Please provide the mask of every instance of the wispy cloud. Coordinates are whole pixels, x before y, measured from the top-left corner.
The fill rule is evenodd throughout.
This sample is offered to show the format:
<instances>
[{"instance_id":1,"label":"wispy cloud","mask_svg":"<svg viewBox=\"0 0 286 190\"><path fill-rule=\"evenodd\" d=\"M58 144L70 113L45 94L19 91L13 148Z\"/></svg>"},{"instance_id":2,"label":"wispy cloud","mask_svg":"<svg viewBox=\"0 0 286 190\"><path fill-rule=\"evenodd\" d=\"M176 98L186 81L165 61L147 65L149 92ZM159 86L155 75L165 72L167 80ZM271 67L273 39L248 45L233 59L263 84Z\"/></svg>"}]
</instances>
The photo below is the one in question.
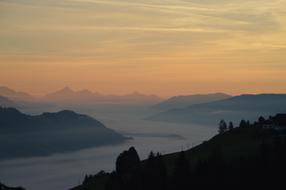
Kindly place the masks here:
<instances>
[{"instance_id":1,"label":"wispy cloud","mask_svg":"<svg viewBox=\"0 0 286 190\"><path fill-rule=\"evenodd\" d=\"M216 1L206 0L131 0L65 0L61 1L51 0L0 0L0 8L1 12L0 23L2 27L0 34L1 43L0 48L3 52L12 51L36 53L53 52L59 54L63 52L72 52L74 48L80 47L83 49L90 48L98 51L102 48L110 50L110 54L119 54L128 57L133 49L125 49L125 53L115 46L111 48L111 43L119 43L124 47L132 47L137 46L143 55L151 49L162 54L167 53L166 49L187 49L196 50L198 54L203 50L197 47L206 48L210 51L226 51L230 48L239 50L250 46L259 49L271 49L271 47L280 47L286 44L285 40L286 14L283 8L286 4L284 1L278 0L269 1L263 0L244 1L234 0L220 0ZM160 46L169 44L170 48Z\"/></svg>"},{"instance_id":2,"label":"wispy cloud","mask_svg":"<svg viewBox=\"0 0 286 190\"><path fill-rule=\"evenodd\" d=\"M0 70L1 82L16 84L23 81L33 86L66 85L63 83L77 84L81 85L87 81L92 85L96 84L97 88L113 92L122 92L127 89L135 89L139 86L143 90L161 93L169 93L182 92L178 89L188 89L202 91L215 90L220 91L226 88L233 92L238 88L243 89L254 88L266 90L275 86L279 92L282 83L285 87L286 37L286 0L253 0L249 1L235 0L67 0L0 0ZM265 82L269 83L270 88L265 88Z\"/></svg>"}]
</instances>

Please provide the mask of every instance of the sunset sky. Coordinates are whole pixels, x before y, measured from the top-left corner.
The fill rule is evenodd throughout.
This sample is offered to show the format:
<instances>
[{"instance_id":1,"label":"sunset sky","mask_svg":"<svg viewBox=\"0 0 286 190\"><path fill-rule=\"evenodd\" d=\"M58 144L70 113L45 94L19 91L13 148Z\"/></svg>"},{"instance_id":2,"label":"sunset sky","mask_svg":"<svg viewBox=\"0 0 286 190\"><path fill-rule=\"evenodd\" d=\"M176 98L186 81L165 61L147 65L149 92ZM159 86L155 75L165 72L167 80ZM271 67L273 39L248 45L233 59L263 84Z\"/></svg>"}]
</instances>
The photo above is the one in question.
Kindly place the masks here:
<instances>
[{"instance_id":1,"label":"sunset sky","mask_svg":"<svg viewBox=\"0 0 286 190\"><path fill-rule=\"evenodd\" d=\"M281 0L0 0L0 86L2 85L36 94L44 93L68 86L78 89L86 88L104 93L122 94L136 91L163 96L182 94L217 92L225 92L233 94L245 93L280 92L286 93L286 0Z\"/></svg>"}]
</instances>

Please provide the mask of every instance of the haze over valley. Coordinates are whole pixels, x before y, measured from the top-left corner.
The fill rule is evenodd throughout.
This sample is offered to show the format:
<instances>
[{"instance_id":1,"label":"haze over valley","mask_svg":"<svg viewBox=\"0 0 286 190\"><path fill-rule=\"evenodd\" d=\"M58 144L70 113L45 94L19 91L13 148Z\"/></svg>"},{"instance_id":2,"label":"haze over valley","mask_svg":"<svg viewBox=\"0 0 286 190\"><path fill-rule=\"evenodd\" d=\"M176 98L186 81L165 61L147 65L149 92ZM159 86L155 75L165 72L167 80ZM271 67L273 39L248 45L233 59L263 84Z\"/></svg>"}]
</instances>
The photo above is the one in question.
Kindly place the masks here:
<instances>
[{"instance_id":1,"label":"haze over valley","mask_svg":"<svg viewBox=\"0 0 286 190\"><path fill-rule=\"evenodd\" d=\"M23 113L13 108L1 108L1 138L4 152L0 155L0 164L2 169L0 173L2 179L11 184L24 186L30 189L36 189L40 184L46 186L42 189L66 189L70 187L75 186L77 181L83 178L83 173L94 173L101 169L112 170L114 160L119 153L124 149L130 146L136 146L143 157L146 157L151 149L165 153L171 152L178 149L184 149L189 148L207 139L217 132L216 126L212 127L188 124L174 124L170 123L149 121L144 118L159 112L152 107L164 100L160 99L153 104L151 102L143 104L140 98L147 99L141 94L136 102L132 99L133 103L129 104L118 102L111 103L91 102L90 105L86 104L70 104L58 102L56 104L52 101L48 103L44 100L33 98L33 101L12 98L14 103ZM77 112L69 111L58 111L68 107ZM77 96L78 101L85 101L85 97ZM82 113L87 114L96 119L96 121L85 115L81 115ZM29 176L25 175L28 172L32 174ZM47 111L57 113L45 113ZM9 138L9 144L6 143ZM49 181L53 179L52 183Z\"/></svg>"},{"instance_id":2,"label":"haze over valley","mask_svg":"<svg viewBox=\"0 0 286 190\"><path fill-rule=\"evenodd\" d=\"M84 174L97 172L102 169L110 172L114 167L114 160L121 151L131 146L135 146L143 158L148 156L150 150L167 153L182 149L188 149L201 143L217 133L217 126L221 118L238 123L242 119L253 121L260 116L284 112L286 94L263 94L231 96L223 93L176 96L165 100L155 95L146 95L138 93L118 96L114 95L107 96L87 90L81 91L75 91L70 88L64 88L59 91L42 96L33 96L28 93L2 87L0 89L1 107L16 107L14 108L1 108L0 116L1 132L1 144L0 165L2 169L0 173L1 178L8 183L26 187L32 190L44 185L43 189L67 189L76 185L77 181L82 180ZM27 171L30 175L26 175Z\"/></svg>"},{"instance_id":3,"label":"haze over valley","mask_svg":"<svg viewBox=\"0 0 286 190\"><path fill-rule=\"evenodd\" d=\"M164 99L154 95L135 94L118 96L112 95L105 96L99 93L94 93L88 90L76 91L66 87L59 91L42 96L35 96L5 87L1 87L1 107L16 107L19 111L14 108L1 108L0 116L1 126L1 145L0 164L3 169L0 174L2 178L9 183L23 185L33 190L41 184L45 185L45 189L66 189L75 185L76 181L82 178L83 173L95 173L99 169L112 170L115 157L123 150L131 146L136 146L142 157L146 157L150 150L168 153L180 149L186 149L196 145L216 134L218 124L221 118L231 121L237 121L243 118L255 120L261 115L285 111L280 107L286 103L284 94L269 94L232 96L222 93L178 96ZM31 177L25 175L26 171L31 173ZM44 171L36 177L36 172ZM55 180L50 184L49 177ZM57 176L53 171L56 166ZM61 170L65 167L72 167L69 169ZM63 160L67 160L66 164Z\"/></svg>"},{"instance_id":4,"label":"haze over valley","mask_svg":"<svg viewBox=\"0 0 286 190\"><path fill-rule=\"evenodd\" d=\"M192 189L227 189L232 188L275 189L274 185L285 186L283 177L286 167L286 0L280 0L90 0L0 0L0 186L0 190L165 190Z\"/></svg>"}]
</instances>

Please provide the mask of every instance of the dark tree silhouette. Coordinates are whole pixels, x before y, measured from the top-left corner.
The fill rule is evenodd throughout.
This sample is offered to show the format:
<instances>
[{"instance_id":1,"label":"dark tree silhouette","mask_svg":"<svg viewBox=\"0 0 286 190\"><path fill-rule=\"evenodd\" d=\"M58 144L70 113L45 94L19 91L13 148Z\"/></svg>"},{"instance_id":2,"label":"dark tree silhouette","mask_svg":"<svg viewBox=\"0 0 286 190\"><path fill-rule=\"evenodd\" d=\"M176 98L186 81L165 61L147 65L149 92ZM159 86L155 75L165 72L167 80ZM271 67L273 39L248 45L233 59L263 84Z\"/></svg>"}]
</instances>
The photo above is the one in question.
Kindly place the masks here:
<instances>
[{"instance_id":1,"label":"dark tree silhouette","mask_svg":"<svg viewBox=\"0 0 286 190\"><path fill-rule=\"evenodd\" d=\"M132 147L128 149L130 150L125 151L119 155L116 161L116 172L120 174L125 173L131 170L135 167L140 163L140 159L137 152L134 147Z\"/></svg>"},{"instance_id":2,"label":"dark tree silhouette","mask_svg":"<svg viewBox=\"0 0 286 190\"><path fill-rule=\"evenodd\" d=\"M230 130L234 129L234 127L233 122L229 122L228 130Z\"/></svg>"},{"instance_id":3,"label":"dark tree silhouette","mask_svg":"<svg viewBox=\"0 0 286 190\"><path fill-rule=\"evenodd\" d=\"M262 116L260 116L258 120L259 124L263 124L265 122L265 118Z\"/></svg>"},{"instance_id":4,"label":"dark tree silhouette","mask_svg":"<svg viewBox=\"0 0 286 190\"><path fill-rule=\"evenodd\" d=\"M225 121L223 120L221 120L219 124L219 131L218 129L219 134L222 134L227 131L227 125Z\"/></svg>"},{"instance_id":5,"label":"dark tree silhouette","mask_svg":"<svg viewBox=\"0 0 286 190\"><path fill-rule=\"evenodd\" d=\"M241 120L240 125L239 123L239 127L242 127L243 128L248 126L247 122L245 120Z\"/></svg>"}]
</instances>

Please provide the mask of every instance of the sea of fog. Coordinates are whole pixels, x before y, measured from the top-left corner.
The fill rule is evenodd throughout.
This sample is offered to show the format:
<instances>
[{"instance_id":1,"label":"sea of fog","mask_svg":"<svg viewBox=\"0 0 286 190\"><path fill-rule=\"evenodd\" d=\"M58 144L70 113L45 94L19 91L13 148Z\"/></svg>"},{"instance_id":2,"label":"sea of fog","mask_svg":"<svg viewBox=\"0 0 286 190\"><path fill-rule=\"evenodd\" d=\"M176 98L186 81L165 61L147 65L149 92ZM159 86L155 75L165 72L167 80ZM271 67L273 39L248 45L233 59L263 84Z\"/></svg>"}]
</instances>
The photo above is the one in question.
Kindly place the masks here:
<instances>
[{"instance_id":1,"label":"sea of fog","mask_svg":"<svg viewBox=\"0 0 286 190\"><path fill-rule=\"evenodd\" d=\"M122 151L134 146L138 152L141 159L145 159L151 151L158 152L165 154L190 148L213 136L217 130L217 126L203 126L188 124L176 124L172 123L156 122L144 120L144 114L140 113L135 113L130 110L125 112L120 110L113 112L106 111L100 112L93 110L79 110L82 112L90 114L102 122L108 127L116 130L128 136L133 137L133 140L129 140L122 144L85 149L79 151L53 155L46 157L38 157L1 161L0 164L0 181L10 186L22 186L29 190L66 190L77 185L81 184L85 174L95 174L101 170L110 171L115 170L115 162L116 158Z\"/></svg>"}]
</instances>

